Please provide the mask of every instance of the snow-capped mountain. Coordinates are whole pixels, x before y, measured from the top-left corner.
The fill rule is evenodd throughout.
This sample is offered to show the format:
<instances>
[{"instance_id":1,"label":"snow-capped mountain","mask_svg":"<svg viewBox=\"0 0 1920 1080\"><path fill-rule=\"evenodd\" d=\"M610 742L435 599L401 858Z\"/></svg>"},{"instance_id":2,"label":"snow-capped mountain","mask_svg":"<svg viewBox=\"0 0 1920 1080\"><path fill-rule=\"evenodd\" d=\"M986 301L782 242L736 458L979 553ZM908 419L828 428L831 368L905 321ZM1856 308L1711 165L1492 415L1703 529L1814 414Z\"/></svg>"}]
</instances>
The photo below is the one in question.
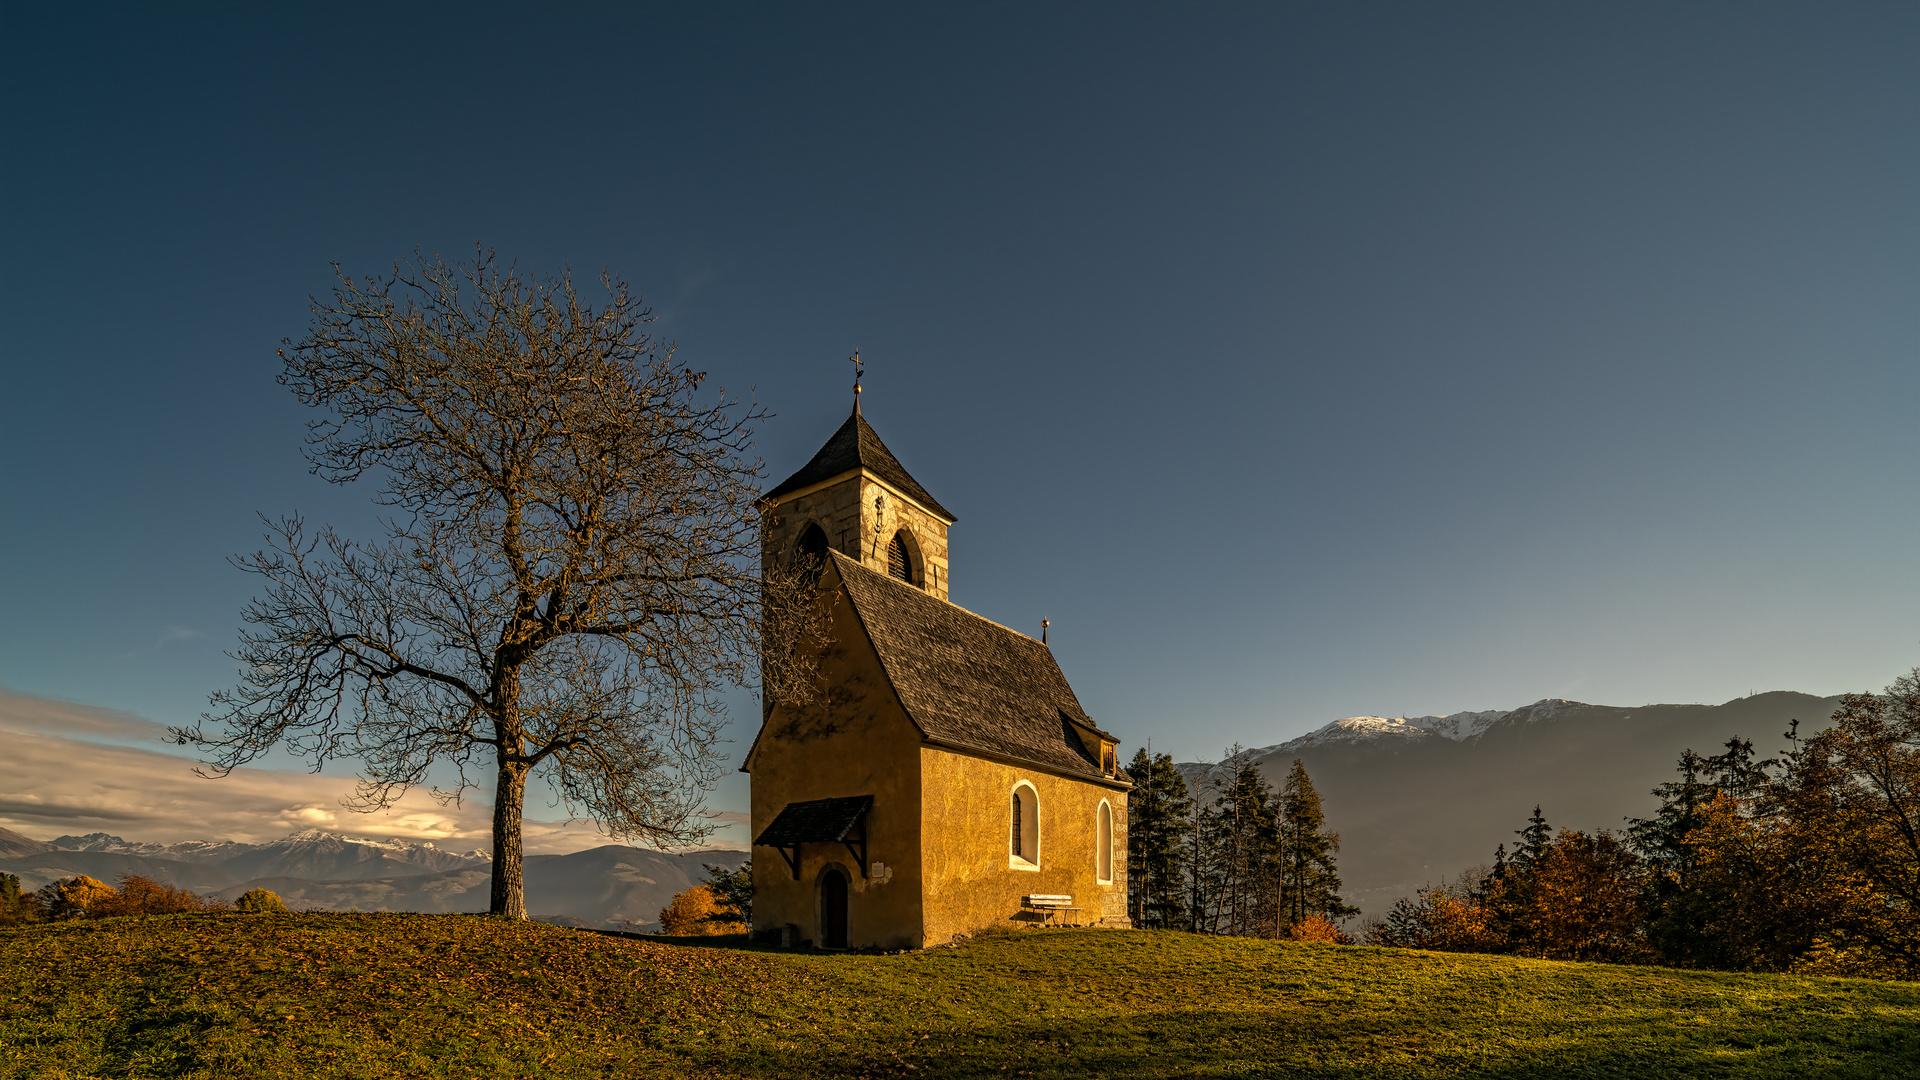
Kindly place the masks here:
<instances>
[{"instance_id":1,"label":"snow-capped mountain","mask_svg":"<svg viewBox=\"0 0 1920 1080\"><path fill-rule=\"evenodd\" d=\"M1551 698L1518 708L1414 717L1348 716L1284 742L1244 752L1276 789L1284 783L1295 758L1302 759L1320 796L1328 827L1341 834L1340 868L1349 901L1375 912L1425 882L1446 881L1463 869L1490 860L1496 844L1509 843L1537 804L1556 829L1622 829L1629 817L1646 816L1658 807L1650 788L1671 779L1682 750L1717 753L1731 736L1747 739L1769 757L1782 748L1788 723L1798 719L1803 735L1824 725L1839 701L1790 692L1771 692L1715 705L1603 706ZM1222 788L1231 772L1225 762L1177 763L1190 788L1204 794Z\"/></svg>"},{"instance_id":2,"label":"snow-capped mountain","mask_svg":"<svg viewBox=\"0 0 1920 1080\"><path fill-rule=\"evenodd\" d=\"M1465 711L1442 716L1400 717L1360 716L1336 719L1308 733L1282 743L1242 751L1245 757L1256 762L1278 758L1290 762L1292 756L1310 750L1374 744L1416 744L1441 741L1470 743L1497 727L1511 727L1555 719L1572 711L1590 709L1595 707L1563 699L1546 699L1515 710ZM1229 771L1227 761L1215 763L1190 763L1179 766L1190 781L1221 782Z\"/></svg>"},{"instance_id":3,"label":"snow-capped mountain","mask_svg":"<svg viewBox=\"0 0 1920 1080\"><path fill-rule=\"evenodd\" d=\"M442 851L432 842L370 839L309 830L263 845L203 840L167 845L131 842L105 833L60 837L57 843L38 841L0 828L0 872L17 875L27 890L82 873L110 883L135 873L229 901L253 887L270 888L296 909L449 912L485 911L489 904L491 865L484 852L462 855ZM611 927L649 926L673 895L705 877L707 863L733 870L748 856L745 851L715 850L678 854L610 845L565 855L531 855L525 861L526 897L534 917L570 925ZM192 852L233 854L218 864L191 861Z\"/></svg>"},{"instance_id":4,"label":"snow-capped mountain","mask_svg":"<svg viewBox=\"0 0 1920 1080\"><path fill-rule=\"evenodd\" d=\"M1512 710L1466 711L1441 716L1399 717L1358 716L1338 719L1295 739L1253 753L1260 756L1340 743L1347 743L1378 739L1414 739L1435 736L1457 742L1466 742L1477 738L1501 723L1526 724L1549 720L1569 711L1593 708L1582 703L1559 699L1543 699L1531 705Z\"/></svg>"},{"instance_id":5,"label":"snow-capped mountain","mask_svg":"<svg viewBox=\"0 0 1920 1080\"><path fill-rule=\"evenodd\" d=\"M450 856L491 861L491 851L477 848L466 852L444 851L431 841L420 841L397 838L382 840L374 838L327 832L313 827L290 835L275 843L285 844L335 841L346 844L357 844L402 855L421 855Z\"/></svg>"},{"instance_id":6,"label":"snow-capped mountain","mask_svg":"<svg viewBox=\"0 0 1920 1080\"><path fill-rule=\"evenodd\" d=\"M395 838L383 839L307 829L264 845L228 841L194 840L171 844L132 842L107 833L61 836L48 843L56 850L159 859L216 867L241 879L260 876L295 876L326 880L436 873L491 861L490 853L484 850L457 852L441 850L434 842Z\"/></svg>"}]
</instances>

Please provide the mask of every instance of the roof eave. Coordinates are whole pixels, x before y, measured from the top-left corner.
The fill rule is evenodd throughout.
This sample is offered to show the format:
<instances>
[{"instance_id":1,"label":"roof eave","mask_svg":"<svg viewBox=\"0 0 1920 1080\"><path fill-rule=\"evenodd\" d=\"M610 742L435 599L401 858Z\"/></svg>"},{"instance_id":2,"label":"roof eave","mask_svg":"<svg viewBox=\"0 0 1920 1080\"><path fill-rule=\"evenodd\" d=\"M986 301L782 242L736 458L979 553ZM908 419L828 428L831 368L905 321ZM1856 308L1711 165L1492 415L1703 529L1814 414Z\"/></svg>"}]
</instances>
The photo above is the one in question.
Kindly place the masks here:
<instances>
[{"instance_id":1,"label":"roof eave","mask_svg":"<svg viewBox=\"0 0 1920 1080\"><path fill-rule=\"evenodd\" d=\"M1059 777L1081 781L1119 791L1128 791L1134 786L1130 778L1123 774L1109 775L1076 771L1036 760L972 745L923 735L923 745L930 746L1000 763L1027 767Z\"/></svg>"},{"instance_id":2,"label":"roof eave","mask_svg":"<svg viewBox=\"0 0 1920 1080\"><path fill-rule=\"evenodd\" d=\"M877 474L874 470L862 465L842 472L823 480L776 495L763 495L756 502L770 510L789 501L809 495L843 482L848 478L857 475L883 487L894 496L911 504L947 526L955 524L958 520L941 510L934 509Z\"/></svg>"}]
</instances>

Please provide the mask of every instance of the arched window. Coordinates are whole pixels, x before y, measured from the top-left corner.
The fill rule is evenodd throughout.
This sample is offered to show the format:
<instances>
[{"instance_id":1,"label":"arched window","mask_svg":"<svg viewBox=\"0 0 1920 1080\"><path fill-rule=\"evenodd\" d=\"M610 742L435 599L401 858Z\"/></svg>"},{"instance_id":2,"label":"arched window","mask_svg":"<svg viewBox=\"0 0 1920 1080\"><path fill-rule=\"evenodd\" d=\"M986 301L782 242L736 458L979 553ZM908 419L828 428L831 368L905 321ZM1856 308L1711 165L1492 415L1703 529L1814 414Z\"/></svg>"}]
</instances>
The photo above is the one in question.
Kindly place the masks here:
<instances>
[{"instance_id":1,"label":"arched window","mask_svg":"<svg viewBox=\"0 0 1920 1080\"><path fill-rule=\"evenodd\" d=\"M823 558L829 547L828 539L823 529L816 523L810 523L799 538L798 551L802 556L810 558Z\"/></svg>"},{"instance_id":2,"label":"arched window","mask_svg":"<svg viewBox=\"0 0 1920 1080\"><path fill-rule=\"evenodd\" d=\"M1097 879L1102 882L1111 882L1113 878L1113 814L1111 806L1106 800L1102 800L1098 807L1096 869Z\"/></svg>"},{"instance_id":3,"label":"arched window","mask_svg":"<svg viewBox=\"0 0 1920 1080\"><path fill-rule=\"evenodd\" d=\"M1023 782L1015 786L1011 794L1009 843L1010 867L1018 869L1038 869L1040 858L1039 811L1037 795L1031 785Z\"/></svg>"},{"instance_id":4,"label":"arched window","mask_svg":"<svg viewBox=\"0 0 1920 1080\"><path fill-rule=\"evenodd\" d=\"M914 579L912 571L912 553L907 540L907 534L903 530L896 533L887 548L888 574L894 578L911 583Z\"/></svg>"}]
</instances>

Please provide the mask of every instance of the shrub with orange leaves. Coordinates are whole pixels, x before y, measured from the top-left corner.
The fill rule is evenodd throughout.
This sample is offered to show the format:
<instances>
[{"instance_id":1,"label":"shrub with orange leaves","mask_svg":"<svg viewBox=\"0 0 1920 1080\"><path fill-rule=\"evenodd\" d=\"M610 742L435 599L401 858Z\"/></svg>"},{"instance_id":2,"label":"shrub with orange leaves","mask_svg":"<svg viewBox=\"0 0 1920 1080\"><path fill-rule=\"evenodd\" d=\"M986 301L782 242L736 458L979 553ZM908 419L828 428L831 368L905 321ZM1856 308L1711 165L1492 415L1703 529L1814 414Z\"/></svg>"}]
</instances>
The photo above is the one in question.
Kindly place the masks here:
<instances>
[{"instance_id":1,"label":"shrub with orange leaves","mask_svg":"<svg viewBox=\"0 0 1920 1080\"><path fill-rule=\"evenodd\" d=\"M1338 925L1321 914L1315 913L1290 927L1283 936L1283 940L1329 943L1344 945L1350 945L1356 943Z\"/></svg>"},{"instance_id":2,"label":"shrub with orange leaves","mask_svg":"<svg viewBox=\"0 0 1920 1080\"><path fill-rule=\"evenodd\" d=\"M671 936L700 936L745 933L748 929L731 908L721 906L714 891L708 886L698 885L676 894L668 905L659 912L662 933Z\"/></svg>"},{"instance_id":3,"label":"shrub with orange leaves","mask_svg":"<svg viewBox=\"0 0 1920 1080\"><path fill-rule=\"evenodd\" d=\"M1454 952L1506 952L1506 941L1491 924L1493 914L1491 902L1499 897L1500 883L1492 883L1493 896L1483 895L1470 871L1453 885L1428 885L1420 888L1412 898L1402 898L1384 919L1372 920L1365 937L1369 944Z\"/></svg>"},{"instance_id":4,"label":"shrub with orange leaves","mask_svg":"<svg viewBox=\"0 0 1920 1080\"><path fill-rule=\"evenodd\" d=\"M74 917L93 913L103 904L111 902L117 895L116 890L102 882L87 875L82 875L57 882L51 886L52 901L49 906L56 917Z\"/></svg>"}]
</instances>

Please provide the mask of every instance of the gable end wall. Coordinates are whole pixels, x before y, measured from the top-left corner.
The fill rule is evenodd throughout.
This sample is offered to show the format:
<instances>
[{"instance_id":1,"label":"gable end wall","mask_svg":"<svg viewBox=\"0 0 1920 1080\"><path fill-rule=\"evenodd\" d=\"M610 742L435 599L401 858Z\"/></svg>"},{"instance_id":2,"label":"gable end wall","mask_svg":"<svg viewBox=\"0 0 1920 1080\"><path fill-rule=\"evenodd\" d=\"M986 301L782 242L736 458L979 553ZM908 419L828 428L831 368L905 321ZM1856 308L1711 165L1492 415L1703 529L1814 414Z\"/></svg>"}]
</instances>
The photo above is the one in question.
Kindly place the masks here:
<instances>
[{"instance_id":1,"label":"gable end wall","mask_svg":"<svg viewBox=\"0 0 1920 1080\"><path fill-rule=\"evenodd\" d=\"M867 823L869 876L864 878L854 857L843 844L803 844L799 881L775 848L753 848L755 930L776 930L788 923L798 927L802 940L823 941L818 902L818 880L828 864L838 864L849 875L849 946L893 949L923 947L919 863L921 795L917 751L921 736L906 717L847 598L836 589L830 646L821 663L830 697L804 709L779 704L771 710L751 753L751 831L756 838L789 802L871 794L876 799Z\"/></svg>"}]
</instances>

